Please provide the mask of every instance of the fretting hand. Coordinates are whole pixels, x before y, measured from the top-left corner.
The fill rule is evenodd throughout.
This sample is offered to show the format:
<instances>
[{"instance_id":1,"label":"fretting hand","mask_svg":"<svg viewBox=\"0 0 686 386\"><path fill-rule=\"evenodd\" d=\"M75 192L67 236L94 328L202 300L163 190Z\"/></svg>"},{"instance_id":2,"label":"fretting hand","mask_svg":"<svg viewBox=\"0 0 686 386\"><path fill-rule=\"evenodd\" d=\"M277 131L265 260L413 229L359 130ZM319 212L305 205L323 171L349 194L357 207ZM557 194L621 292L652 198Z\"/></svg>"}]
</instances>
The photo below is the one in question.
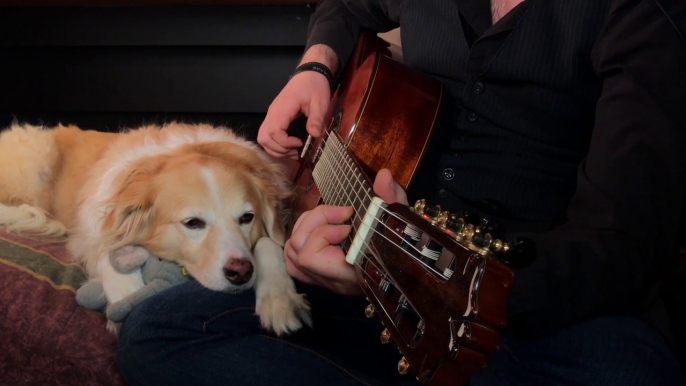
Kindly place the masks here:
<instances>
[{"instance_id":1,"label":"fretting hand","mask_svg":"<svg viewBox=\"0 0 686 386\"><path fill-rule=\"evenodd\" d=\"M354 268L345 261L345 255L342 249L338 246L350 233L350 226L343 223L353 216L353 208L345 207L321 205L302 214L298 219L295 225L291 236L285 245L284 254L287 270L290 275L301 281L322 286L340 294L349 295L362 295L362 291L355 276ZM373 189L376 194L387 203L398 202L407 205L407 197L405 192L393 179L389 169L383 169L377 174Z\"/></svg>"}]
</instances>

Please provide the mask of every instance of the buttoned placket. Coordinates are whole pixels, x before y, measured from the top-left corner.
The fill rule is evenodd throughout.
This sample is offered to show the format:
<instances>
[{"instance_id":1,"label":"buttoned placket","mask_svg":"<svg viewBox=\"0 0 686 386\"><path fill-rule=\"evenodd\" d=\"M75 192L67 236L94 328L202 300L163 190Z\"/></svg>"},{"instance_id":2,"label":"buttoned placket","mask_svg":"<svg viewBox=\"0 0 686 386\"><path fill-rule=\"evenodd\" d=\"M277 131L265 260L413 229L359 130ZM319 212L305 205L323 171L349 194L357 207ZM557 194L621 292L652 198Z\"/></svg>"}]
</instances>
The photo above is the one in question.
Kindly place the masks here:
<instances>
[{"instance_id":1,"label":"buttoned placket","mask_svg":"<svg viewBox=\"0 0 686 386\"><path fill-rule=\"evenodd\" d=\"M516 7L496 24L491 26L487 26L482 15L483 9L478 12L472 7L462 14L468 25L463 28L472 28L480 37L471 45L467 66L467 70L471 75L464 89L462 101L463 108L458 118L458 132L463 133L452 139L452 149L463 147L465 142L469 142L469 137L464 134L476 131L479 125L480 115L469 106L478 106L477 98L484 97L487 90L486 74L491 61L495 59L498 52L525 11L528 5L526 1ZM441 163L445 166L439 174L444 182L451 182L458 176L453 165L448 165L447 158L453 157L443 157L445 161ZM463 10L466 2L458 0L458 4ZM438 195L443 198L447 193L441 190ZM455 152L458 159L462 154ZM490 6L488 10L490 18Z\"/></svg>"}]
</instances>

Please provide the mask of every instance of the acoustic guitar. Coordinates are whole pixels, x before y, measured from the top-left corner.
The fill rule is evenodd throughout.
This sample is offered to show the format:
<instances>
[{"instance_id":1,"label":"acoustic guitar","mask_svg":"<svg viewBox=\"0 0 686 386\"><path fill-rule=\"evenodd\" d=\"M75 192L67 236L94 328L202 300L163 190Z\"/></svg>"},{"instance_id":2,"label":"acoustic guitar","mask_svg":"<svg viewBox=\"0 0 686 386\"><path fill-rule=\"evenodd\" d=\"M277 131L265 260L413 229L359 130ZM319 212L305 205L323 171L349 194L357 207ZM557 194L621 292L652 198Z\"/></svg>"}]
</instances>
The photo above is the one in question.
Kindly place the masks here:
<instances>
[{"instance_id":1,"label":"acoustic guitar","mask_svg":"<svg viewBox=\"0 0 686 386\"><path fill-rule=\"evenodd\" d=\"M432 135L442 96L442 86L438 81L401 63L391 46L372 34L362 34L333 98L329 111L330 123L320 138L308 137L301 152L301 162L294 179L296 198L292 209L294 218L320 204L351 206L355 209L349 239L341 244L348 262L355 266L356 274L370 304L364 311L369 318L378 317L385 328L380 327L380 344L396 344L401 353L397 371L403 374L412 374L423 384L435 386L465 384L473 373L486 365L488 355L499 349L501 329L505 326L506 304L514 274L504 261L521 246L516 241L506 242L501 228L493 220L477 219L467 214L451 214L420 199L411 206L382 202L371 189L377 170L388 167L397 181L405 190L411 185Z\"/></svg>"}]
</instances>

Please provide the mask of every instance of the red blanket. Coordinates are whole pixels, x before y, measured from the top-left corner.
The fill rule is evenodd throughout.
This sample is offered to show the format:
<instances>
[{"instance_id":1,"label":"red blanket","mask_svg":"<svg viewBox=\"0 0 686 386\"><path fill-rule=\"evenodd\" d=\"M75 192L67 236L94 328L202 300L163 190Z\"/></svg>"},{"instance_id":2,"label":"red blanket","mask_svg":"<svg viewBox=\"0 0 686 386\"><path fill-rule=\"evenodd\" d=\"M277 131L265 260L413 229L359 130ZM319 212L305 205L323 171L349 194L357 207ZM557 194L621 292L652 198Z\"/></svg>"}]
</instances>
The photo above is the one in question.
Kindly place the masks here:
<instances>
[{"instance_id":1,"label":"red blanket","mask_svg":"<svg viewBox=\"0 0 686 386\"><path fill-rule=\"evenodd\" d=\"M105 319L102 314L79 307L74 298L75 292L86 279L83 271L78 265L71 263L64 242L46 239L36 239L11 235L0 228L0 384L13 385L121 385L125 384L116 367L116 337L105 330Z\"/></svg>"}]
</instances>

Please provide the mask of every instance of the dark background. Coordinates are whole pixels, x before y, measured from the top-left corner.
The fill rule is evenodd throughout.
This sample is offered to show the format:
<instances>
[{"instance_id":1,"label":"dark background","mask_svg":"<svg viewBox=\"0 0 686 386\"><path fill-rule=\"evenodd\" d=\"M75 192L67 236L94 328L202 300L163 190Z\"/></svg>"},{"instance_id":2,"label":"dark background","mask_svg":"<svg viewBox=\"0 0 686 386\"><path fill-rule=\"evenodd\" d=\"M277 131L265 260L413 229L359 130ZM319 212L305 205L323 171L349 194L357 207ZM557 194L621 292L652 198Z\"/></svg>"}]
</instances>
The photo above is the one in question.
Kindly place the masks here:
<instances>
[{"instance_id":1,"label":"dark background","mask_svg":"<svg viewBox=\"0 0 686 386\"><path fill-rule=\"evenodd\" d=\"M148 123L164 123L172 120L232 126L253 139L270 103L284 85L303 52L309 18L315 7L302 1L274 1L277 5L169 6L3 6L0 0L0 126L5 127L15 120L37 124L73 123L88 129L112 131ZM302 119L294 127L302 126Z\"/></svg>"}]
</instances>

